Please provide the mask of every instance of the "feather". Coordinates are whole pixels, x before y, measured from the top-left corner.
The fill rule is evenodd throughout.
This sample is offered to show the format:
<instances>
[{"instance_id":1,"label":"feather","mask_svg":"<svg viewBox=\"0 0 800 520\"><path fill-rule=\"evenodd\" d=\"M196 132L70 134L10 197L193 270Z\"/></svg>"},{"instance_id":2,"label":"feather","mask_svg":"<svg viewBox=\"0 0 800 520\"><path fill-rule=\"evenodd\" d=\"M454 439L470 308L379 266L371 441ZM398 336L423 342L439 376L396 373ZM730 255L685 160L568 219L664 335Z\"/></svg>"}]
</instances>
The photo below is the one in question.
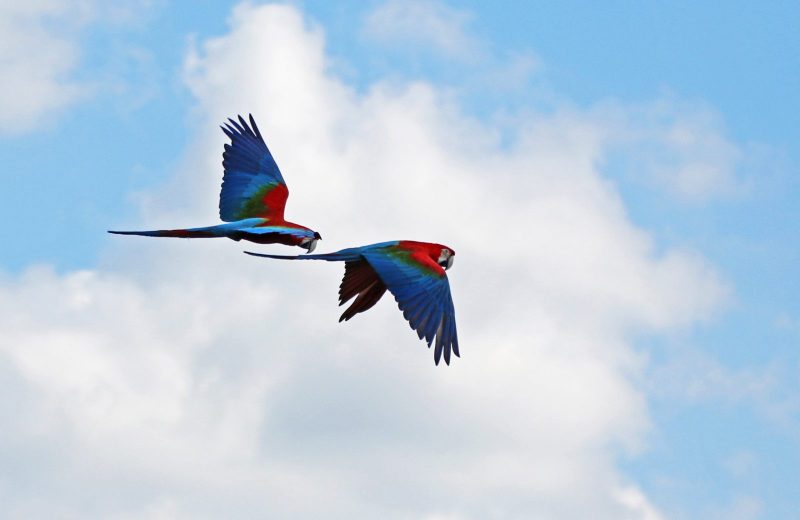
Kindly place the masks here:
<instances>
[{"instance_id":1,"label":"feather","mask_svg":"<svg viewBox=\"0 0 800 520\"><path fill-rule=\"evenodd\" d=\"M221 128L232 143L224 145L223 160L224 175L220 197L220 217L223 221L230 222L246 218L260 217L276 221L282 221L288 193L288 189L280 171L260 132L256 127L254 118L249 115L251 127L242 116L238 116L238 121L231 118Z\"/></svg>"}]
</instances>

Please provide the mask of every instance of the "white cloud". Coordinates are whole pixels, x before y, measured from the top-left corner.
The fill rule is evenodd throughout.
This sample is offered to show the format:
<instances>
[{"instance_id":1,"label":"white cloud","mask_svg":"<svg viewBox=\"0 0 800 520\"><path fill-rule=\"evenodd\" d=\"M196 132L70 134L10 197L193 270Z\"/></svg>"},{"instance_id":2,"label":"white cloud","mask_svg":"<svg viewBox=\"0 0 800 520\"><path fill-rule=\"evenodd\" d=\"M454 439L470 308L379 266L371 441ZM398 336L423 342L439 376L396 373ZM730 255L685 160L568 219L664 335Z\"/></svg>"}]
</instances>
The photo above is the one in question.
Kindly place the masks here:
<instances>
[{"instance_id":1,"label":"white cloud","mask_svg":"<svg viewBox=\"0 0 800 520\"><path fill-rule=\"evenodd\" d=\"M372 10L366 18L364 29L366 35L374 40L386 43L400 43L404 45L414 45L452 58L463 59L475 59L475 53L482 52L481 46L475 38L469 34L468 25L471 19L470 13L456 9L436 0L391 0Z\"/></svg>"},{"instance_id":2,"label":"white cloud","mask_svg":"<svg viewBox=\"0 0 800 520\"><path fill-rule=\"evenodd\" d=\"M694 403L706 401L718 401L733 405L744 401L764 401L774 392L781 378L776 366L767 366L763 368L746 367L736 370L726 366L710 355L688 352L683 353L679 352L669 364L659 366L649 377L652 395Z\"/></svg>"},{"instance_id":3,"label":"white cloud","mask_svg":"<svg viewBox=\"0 0 800 520\"><path fill-rule=\"evenodd\" d=\"M680 101L673 96L666 95L656 102L639 105L621 105L617 103L607 103L596 110L597 117L605 121L608 131L625 151L631 176L648 182L687 202L705 202L715 197L735 195L746 189L743 182L736 174L744 159L744 153L725 136L723 125L718 114L711 108L701 103L692 103Z\"/></svg>"},{"instance_id":4,"label":"white cloud","mask_svg":"<svg viewBox=\"0 0 800 520\"><path fill-rule=\"evenodd\" d=\"M632 330L660 331L706 318L726 295L721 283L700 257L676 250L657 255L649 235L631 224L618 195L598 170L611 139L594 114L562 110L521 120L510 147L499 143L496 129L467 117L448 96L427 84L375 85L363 96L328 74L322 30L308 26L293 7L241 5L233 12L230 34L201 43L186 61L186 79L198 102L194 117L200 130L172 184L145 198L143 221L157 226L215 222L222 134L215 127L225 116L253 111L292 189L287 216L322 231L325 250L396 238L442 241L459 255L451 273L463 358L438 368L389 299L347 324L337 324L336 291L343 267L330 264L268 262L246 257L234 242L117 239L96 271L58 274L42 267L0 282L0 413L9 419L0 435L0 502L11 517L60 517L491 518L599 518L659 518L646 496L615 469L616 453L639 448L649 423L643 392L632 383L644 370L628 339Z\"/></svg>"},{"instance_id":5,"label":"white cloud","mask_svg":"<svg viewBox=\"0 0 800 520\"><path fill-rule=\"evenodd\" d=\"M32 2L11 0L0 3L0 75L4 79L0 84L0 132L9 133L26 131L36 126L49 114L75 101L84 92L84 88L68 76L78 62L79 48L74 40L76 29L87 15L87 4L83 2L42 1Z\"/></svg>"},{"instance_id":6,"label":"white cloud","mask_svg":"<svg viewBox=\"0 0 800 520\"><path fill-rule=\"evenodd\" d=\"M671 362L653 368L647 376L648 394L672 406L705 405L748 408L765 419L765 424L793 440L800 440L800 399L795 384L800 368L797 364L774 360L761 366L749 366L736 368L727 366L711 355L694 352L679 348L673 348Z\"/></svg>"},{"instance_id":7,"label":"white cloud","mask_svg":"<svg viewBox=\"0 0 800 520\"><path fill-rule=\"evenodd\" d=\"M760 171L776 168L766 158L757 158L757 146L745 153L725 135L724 125L718 113L703 102L682 100L667 91L658 101L638 104L622 103L612 100L597 105L579 116L585 121L590 113L602 127L605 146L623 149L629 176L652 185L685 202L703 203L715 198L741 194L748 188L739 173L747 159L758 162ZM430 0L390 0L374 8L365 19L363 33L374 42L398 49L408 56L423 50L426 54L436 53L449 60L446 64L459 63L472 67L472 74L462 74L451 87L462 93L475 92L484 97L495 95L504 98L535 92L536 101L557 106L569 103L542 79L543 62L531 49L521 53L498 53L489 42L477 35L471 26L471 13L453 8L442 2Z\"/></svg>"},{"instance_id":8,"label":"white cloud","mask_svg":"<svg viewBox=\"0 0 800 520\"><path fill-rule=\"evenodd\" d=\"M713 510L709 512L707 517L712 519L729 520L754 520L763 517L763 503L757 498L743 495L735 497L734 499L727 507Z\"/></svg>"},{"instance_id":9,"label":"white cloud","mask_svg":"<svg viewBox=\"0 0 800 520\"><path fill-rule=\"evenodd\" d=\"M663 517L649 502L646 496L638 489L633 487L619 489L619 493L620 501L631 509L640 518L644 520L661 520Z\"/></svg>"},{"instance_id":10,"label":"white cloud","mask_svg":"<svg viewBox=\"0 0 800 520\"><path fill-rule=\"evenodd\" d=\"M752 475L759 465L759 458L753 451L747 450L739 450L727 457L722 463L727 472L734 477L741 478Z\"/></svg>"},{"instance_id":11,"label":"white cloud","mask_svg":"<svg viewBox=\"0 0 800 520\"><path fill-rule=\"evenodd\" d=\"M4 0L0 5L0 113L0 134L16 134L33 130L66 107L90 95L96 86L75 78L82 52L80 39L88 25L99 21L114 23L130 23L151 7L152 0L128 0L108 5L91 0Z\"/></svg>"},{"instance_id":12,"label":"white cloud","mask_svg":"<svg viewBox=\"0 0 800 520\"><path fill-rule=\"evenodd\" d=\"M664 151L671 157L650 165L655 178L678 195L690 200L705 200L714 195L735 193L739 188L736 178L736 168L742 157L740 150L725 138L721 131L721 125L712 111L702 109L689 116L685 112L680 119L672 122L663 132Z\"/></svg>"},{"instance_id":13,"label":"white cloud","mask_svg":"<svg viewBox=\"0 0 800 520\"><path fill-rule=\"evenodd\" d=\"M382 49L382 53L373 57L377 63L393 58L410 59L414 64L410 69L419 72L419 65L429 60L436 64L430 70L435 74L451 78L448 87L464 96L474 96L483 100L492 99L506 100L510 97L530 96L534 92L540 96L547 89L534 81L542 67L542 62L532 49L511 52L498 49L477 33L471 22L473 17L471 12L454 8L442 2L427 0L397 1L391 0L375 7L364 18L362 33L371 45ZM396 70L390 67L391 73L397 74Z\"/></svg>"}]
</instances>

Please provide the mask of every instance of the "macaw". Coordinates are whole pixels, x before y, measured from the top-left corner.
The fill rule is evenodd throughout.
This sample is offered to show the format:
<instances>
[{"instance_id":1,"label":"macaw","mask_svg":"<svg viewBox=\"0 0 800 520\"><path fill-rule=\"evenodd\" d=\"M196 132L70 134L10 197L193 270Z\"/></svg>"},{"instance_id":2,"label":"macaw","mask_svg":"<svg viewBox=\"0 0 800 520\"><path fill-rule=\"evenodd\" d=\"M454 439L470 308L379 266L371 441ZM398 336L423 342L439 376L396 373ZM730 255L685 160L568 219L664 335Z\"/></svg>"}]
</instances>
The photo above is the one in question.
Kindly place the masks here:
<instances>
[{"instance_id":1,"label":"macaw","mask_svg":"<svg viewBox=\"0 0 800 520\"><path fill-rule=\"evenodd\" d=\"M451 352L460 357L458 345L454 307L446 272L453 264L455 252L449 247L439 244L402 240L345 249L332 253L297 256L288 256L245 252L250 255L271 258L294 260L320 260L345 262L345 273L339 289L339 306L356 297L353 302L340 317L339 321L345 321L375 305L387 289L393 294L405 318L421 339L426 339L429 349L435 338L434 360L437 366L443 353L445 362L449 365Z\"/></svg>"},{"instance_id":2,"label":"macaw","mask_svg":"<svg viewBox=\"0 0 800 520\"><path fill-rule=\"evenodd\" d=\"M305 248L308 253L312 252L321 238L319 233L308 228L285 220L284 211L289 192L281 173L260 132L252 115L249 116L250 126L240 115L238 123L232 119L221 128L231 140L231 144L224 144L223 163L224 172L219 205L219 215L224 224L197 228L143 231L108 231L115 234L163 237L201 238L226 237L236 241L243 239L261 244L277 243Z\"/></svg>"}]
</instances>

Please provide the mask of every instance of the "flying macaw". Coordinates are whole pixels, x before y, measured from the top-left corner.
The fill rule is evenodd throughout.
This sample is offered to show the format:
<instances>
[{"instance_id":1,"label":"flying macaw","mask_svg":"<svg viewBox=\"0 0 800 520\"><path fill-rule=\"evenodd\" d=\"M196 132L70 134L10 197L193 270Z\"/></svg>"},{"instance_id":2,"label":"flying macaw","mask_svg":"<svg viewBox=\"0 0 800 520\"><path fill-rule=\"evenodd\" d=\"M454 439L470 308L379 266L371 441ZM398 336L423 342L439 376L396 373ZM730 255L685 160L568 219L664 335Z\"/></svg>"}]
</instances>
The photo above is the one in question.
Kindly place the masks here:
<instances>
[{"instance_id":1,"label":"flying macaw","mask_svg":"<svg viewBox=\"0 0 800 520\"><path fill-rule=\"evenodd\" d=\"M224 144L223 163L224 173L219 206L219 215L224 224L198 228L143 231L108 231L115 234L163 237L201 238L226 237L236 241L243 239L261 244L277 243L305 248L308 253L312 252L321 238L320 234L304 226L284 220L284 210L289 191L281 173L260 132L252 115L249 116L250 127L241 115L238 122L231 119L221 129L231 140L231 144Z\"/></svg>"},{"instance_id":2,"label":"flying macaw","mask_svg":"<svg viewBox=\"0 0 800 520\"><path fill-rule=\"evenodd\" d=\"M454 307L445 270L452 267L455 253L451 248L438 244L403 240L386 242L345 249L331 253L300 256L286 256L245 252L250 255L277 259L345 261L345 273L339 289L339 306L356 297L353 302L340 317L339 321L345 321L375 305L387 289L393 294L404 316L420 339L425 338L429 348L435 337L434 361L437 366L443 353L445 362L449 365L451 352L460 357L458 345Z\"/></svg>"}]
</instances>

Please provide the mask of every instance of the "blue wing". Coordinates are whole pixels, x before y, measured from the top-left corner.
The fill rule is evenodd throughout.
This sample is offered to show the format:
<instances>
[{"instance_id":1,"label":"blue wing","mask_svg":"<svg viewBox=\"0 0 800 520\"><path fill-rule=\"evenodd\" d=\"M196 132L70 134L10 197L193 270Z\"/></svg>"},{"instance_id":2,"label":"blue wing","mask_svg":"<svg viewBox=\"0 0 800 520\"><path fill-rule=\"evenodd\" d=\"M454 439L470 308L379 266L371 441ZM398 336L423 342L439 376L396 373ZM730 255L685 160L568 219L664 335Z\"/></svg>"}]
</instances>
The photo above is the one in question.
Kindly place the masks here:
<instances>
[{"instance_id":1,"label":"blue wing","mask_svg":"<svg viewBox=\"0 0 800 520\"><path fill-rule=\"evenodd\" d=\"M231 143L224 146L223 160L224 174L219 204L220 218L224 221L229 222L254 217L282 220L286 201L288 197L288 188L276 163L256 125L254 118L249 115L250 125L239 115L238 122L232 119L222 127L223 132L231 139Z\"/></svg>"},{"instance_id":2,"label":"blue wing","mask_svg":"<svg viewBox=\"0 0 800 520\"><path fill-rule=\"evenodd\" d=\"M405 318L417 333L420 339L425 338L429 347L435 341L434 359L437 366L443 353L445 362L449 365L451 352L459 356L454 306L447 277L443 270L432 259L428 265L422 263L409 252L395 247L366 250L362 255L394 296Z\"/></svg>"}]
</instances>

